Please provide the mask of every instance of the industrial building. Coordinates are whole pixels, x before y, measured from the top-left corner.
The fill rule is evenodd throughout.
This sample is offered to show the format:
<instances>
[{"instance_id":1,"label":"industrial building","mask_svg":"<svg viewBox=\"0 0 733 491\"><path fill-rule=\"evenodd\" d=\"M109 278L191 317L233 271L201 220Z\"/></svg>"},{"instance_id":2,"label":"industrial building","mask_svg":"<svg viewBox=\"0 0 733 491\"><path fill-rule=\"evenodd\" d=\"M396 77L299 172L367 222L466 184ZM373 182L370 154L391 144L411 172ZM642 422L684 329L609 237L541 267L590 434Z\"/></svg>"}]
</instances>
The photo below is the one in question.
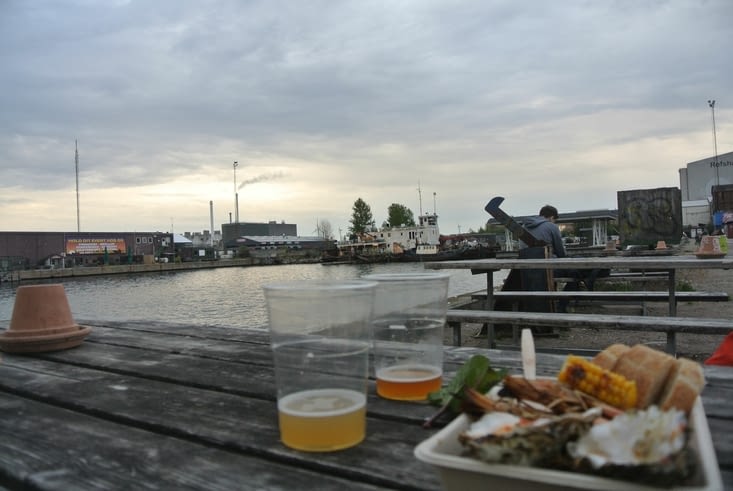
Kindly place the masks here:
<instances>
[{"instance_id":1,"label":"industrial building","mask_svg":"<svg viewBox=\"0 0 733 491\"><path fill-rule=\"evenodd\" d=\"M239 245L236 240L244 236L256 236L260 237L267 236L297 236L297 224L287 224L283 222L270 221L266 223L248 222L235 222L226 224L222 224L222 243L224 249L236 249Z\"/></svg>"},{"instance_id":2,"label":"industrial building","mask_svg":"<svg viewBox=\"0 0 733 491\"><path fill-rule=\"evenodd\" d=\"M687 228L713 223L716 227L722 224L717 222L724 213L733 211L727 208L729 200L725 199L724 196L733 193L733 151L723 154L688 163L684 168L679 169L680 181L680 188L682 199L683 226Z\"/></svg>"},{"instance_id":3,"label":"industrial building","mask_svg":"<svg viewBox=\"0 0 733 491\"><path fill-rule=\"evenodd\" d=\"M192 242L181 235L164 232L33 232L0 232L0 270L21 269L44 267L55 268L85 266L103 264L118 264L152 262L157 258L189 260L193 255Z\"/></svg>"},{"instance_id":4,"label":"industrial building","mask_svg":"<svg viewBox=\"0 0 733 491\"><path fill-rule=\"evenodd\" d=\"M256 250L285 247L289 249L330 249L336 247L333 242L314 237L298 237L296 224L278 223L257 223L249 222L222 224L222 231L177 234L166 232L42 232L0 231L0 272L40 268L67 268L102 265L136 264L160 262L214 260L218 251L230 250L233 255L242 245Z\"/></svg>"}]
</instances>

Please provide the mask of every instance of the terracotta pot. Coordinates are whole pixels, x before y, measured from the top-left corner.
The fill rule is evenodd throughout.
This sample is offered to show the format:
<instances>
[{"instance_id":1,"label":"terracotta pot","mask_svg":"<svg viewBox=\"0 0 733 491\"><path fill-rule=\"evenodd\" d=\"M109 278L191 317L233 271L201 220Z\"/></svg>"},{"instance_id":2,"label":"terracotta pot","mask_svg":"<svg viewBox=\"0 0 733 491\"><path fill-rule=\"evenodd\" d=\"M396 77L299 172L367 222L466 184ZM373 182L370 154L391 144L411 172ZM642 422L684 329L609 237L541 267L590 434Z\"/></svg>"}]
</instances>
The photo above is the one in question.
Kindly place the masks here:
<instances>
[{"instance_id":1,"label":"terracotta pot","mask_svg":"<svg viewBox=\"0 0 733 491\"><path fill-rule=\"evenodd\" d=\"M63 285L59 284L44 284L18 287L9 329L0 335L0 350L8 352L39 352L59 350L79 345L92 329L75 324Z\"/></svg>"},{"instance_id":2,"label":"terracotta pot","mask_svg":"<svg viewBox=\"0 0 733 491\"><path fill-rule=\"evenodd\" d=\"M656 250L663 250L667 249L666 242L663 240L661 240L657 242L656 246Z\"/></svg>"},{"instance_id":3,"label":"terracotta pot","mask_svg":"<svg viewBox=\"0 0 733 491\"><path fill-rule=\"evenodd\" d=\"M707 235L702 237L699 249L697 250L696 255L699 258L712 258L721 257L725 255L721 250L720 245L720 241L718 236L711 236Z\"/></svg>"}]
</instances>

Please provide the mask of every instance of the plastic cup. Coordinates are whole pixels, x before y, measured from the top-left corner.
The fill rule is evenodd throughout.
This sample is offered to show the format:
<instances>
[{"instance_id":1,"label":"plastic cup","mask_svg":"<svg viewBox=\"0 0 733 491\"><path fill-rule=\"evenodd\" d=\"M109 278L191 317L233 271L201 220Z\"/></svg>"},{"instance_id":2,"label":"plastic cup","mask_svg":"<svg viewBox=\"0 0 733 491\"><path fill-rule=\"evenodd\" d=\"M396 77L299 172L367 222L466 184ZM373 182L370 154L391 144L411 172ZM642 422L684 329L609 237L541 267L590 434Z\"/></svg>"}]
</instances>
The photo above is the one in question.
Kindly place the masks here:
<instances>
[{"instance_id":1,"label":"plastic cup","mask_svg":"<svg viewBox=\"0 0 733 491\"><path fill-rule=\"evenodd\" d=\"M366 400L369 351L371 344L371 324L375 283L356 280L339 281L313 281L270 284L264 286L268 314L271 344L274 360L279 425L281 440L286 446L303 451L322 452L334 451L354 446L366 437Z\"/></svg>"},{"instance_id":2,"label":"plastic cup","mask_svg":"<svg viewBox=\"0 0 733 491\"><path fill-rule=\"evenodd\" d=\"M442 273L407 273L403 274L375 274L362 277L363 279L378 282L375 298L375 309L373 325L374 360L377 394L385 399L404 400L426 400L428 393L441 389L443 368L443 335L446 318L449 275Z\"/></svg>"}]
</instances>

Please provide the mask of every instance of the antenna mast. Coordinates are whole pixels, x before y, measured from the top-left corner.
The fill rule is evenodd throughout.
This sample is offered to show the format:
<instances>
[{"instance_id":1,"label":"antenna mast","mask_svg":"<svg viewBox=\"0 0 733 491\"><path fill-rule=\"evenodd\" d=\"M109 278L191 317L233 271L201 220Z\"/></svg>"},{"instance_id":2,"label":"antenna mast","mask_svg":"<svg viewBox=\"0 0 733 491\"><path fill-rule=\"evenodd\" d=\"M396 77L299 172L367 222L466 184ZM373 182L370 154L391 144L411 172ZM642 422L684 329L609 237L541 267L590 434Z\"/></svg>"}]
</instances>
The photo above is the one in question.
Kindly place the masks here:
<instances>
[{"instance_id":1,"label":"antenna mast","mask_svg":"<svg viewBox=\"0 0 733 491\"><path fill-rule=\"evenodd\" d=\"M77 225L77 232L80 232L80 222L79 199L79 159L78 146L78 142L79 141L75 140L75 161L76 183L76 191Z\"/></svg>"},{"instance_id":2,"label":"antenna mast","mask_svg":"<svg viewBox=\"0 0 733 491\"><path fill-rule=\"evenodd\" d=\"M418 188L417 188L419 196L419 211L421 217L423 215L422 204L421 192L420 181L418 181Z\"/></svg>"}]
</instances>

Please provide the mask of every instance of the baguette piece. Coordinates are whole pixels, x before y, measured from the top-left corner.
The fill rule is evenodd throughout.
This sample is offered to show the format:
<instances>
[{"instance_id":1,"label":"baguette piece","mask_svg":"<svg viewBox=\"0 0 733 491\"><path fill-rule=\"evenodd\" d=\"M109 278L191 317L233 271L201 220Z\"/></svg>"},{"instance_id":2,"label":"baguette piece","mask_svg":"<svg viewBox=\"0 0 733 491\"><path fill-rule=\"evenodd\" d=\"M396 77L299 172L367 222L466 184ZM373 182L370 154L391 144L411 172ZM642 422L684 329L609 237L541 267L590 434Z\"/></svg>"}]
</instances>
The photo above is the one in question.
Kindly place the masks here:
<instances>
[{"instance_id":1,"label":"baguette piece","mask_svg":"<svg viewBox=\"0 0 733 491\"><path fill-rule=\"evenodd\" d=\"M607 370L613 370L620 356L631 348L624 344L617 343L609 346L605 349L597 354L592 360L592 362Z\"/></svg>"},{"instance_id":2,"label":"baguette piece","mask_svg":"<svg viewBox=\"0 0 733 491\"><path fill-rule=\"evenodd\" d=\"M688 359L680 358L670 372L668 378L666 385L658 402L658 404L662 410L667 410L671 408L676 408L689 414L696 399L702 390L705 384L703 370L700 364Z\"/></svg>"},{"instance_id":3,"label":"baguette piece","mask_svg":"<svg viewBox=\"0 0 733 491\"><path fill-rule=\"evenodd\" d=\"M615 365L613 371L620 374L628 379L636 381L637 391L637 408L644 409L657 402L665 386L669 374L677 360L672 356L642 344L637 344L622 354Z\"/></svg>"}]
</instances>

